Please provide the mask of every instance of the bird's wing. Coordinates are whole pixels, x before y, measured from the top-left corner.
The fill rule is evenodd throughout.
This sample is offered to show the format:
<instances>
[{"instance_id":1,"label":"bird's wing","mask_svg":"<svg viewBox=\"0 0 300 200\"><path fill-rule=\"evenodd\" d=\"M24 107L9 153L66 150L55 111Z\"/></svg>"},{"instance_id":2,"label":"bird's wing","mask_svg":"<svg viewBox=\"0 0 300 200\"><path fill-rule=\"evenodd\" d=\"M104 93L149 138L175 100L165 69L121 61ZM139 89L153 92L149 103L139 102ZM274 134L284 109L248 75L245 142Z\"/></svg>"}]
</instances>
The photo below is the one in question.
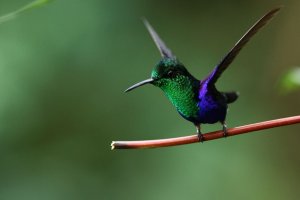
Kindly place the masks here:
<instances>
[{"instance_id":1,"label":"bird's wing","mask_svg":"<svg viewBox=\"0 0 300 200\"><path fill-rule=\"evenodd\" d=\"M159 36L150 24L146 19L143 19L143 21L152 38L155 43L157 47L160 52L161 56L164 58L173 58L175 57L172 53L171 51L165 44L161 39Z\"/></svg>"},{"instance_id":2,"label":"bird's wing","mask_svg":"<svg viewBox=\"0 0 300 200\"><path fill-rule=\"evenodd\" d=\"M234 46L229 52L215 68L209 75L205 80L209 85L215 84L217 80L220 76L226 69L231 63L240 51L255 34L270 21L281 8L282 7L278 7L274 9L273 9L266 14L255 23L242 37Z\"/></svg>"}]
</instances>

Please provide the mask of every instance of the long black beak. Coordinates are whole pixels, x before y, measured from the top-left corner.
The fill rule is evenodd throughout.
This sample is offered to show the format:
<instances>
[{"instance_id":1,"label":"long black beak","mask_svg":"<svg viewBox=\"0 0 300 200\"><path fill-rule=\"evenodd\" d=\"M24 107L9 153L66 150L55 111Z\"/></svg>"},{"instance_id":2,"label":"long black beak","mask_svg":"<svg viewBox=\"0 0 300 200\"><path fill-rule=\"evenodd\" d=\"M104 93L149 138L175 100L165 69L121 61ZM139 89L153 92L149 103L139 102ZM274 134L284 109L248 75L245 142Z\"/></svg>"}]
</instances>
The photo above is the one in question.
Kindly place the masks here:
<instances>
[{"instance_id":1,"label":"long black beak","mask_svg":"<svg viewBox=\"0 0 300 200\"><path fill-rule=\"evenodd\" d=\"M146 84L153 83L154 79L150 78L148 79L147 79L138 83L137 83L125 90L125 92L128 92L136 88Z\"/></svg>"}]
</instances>

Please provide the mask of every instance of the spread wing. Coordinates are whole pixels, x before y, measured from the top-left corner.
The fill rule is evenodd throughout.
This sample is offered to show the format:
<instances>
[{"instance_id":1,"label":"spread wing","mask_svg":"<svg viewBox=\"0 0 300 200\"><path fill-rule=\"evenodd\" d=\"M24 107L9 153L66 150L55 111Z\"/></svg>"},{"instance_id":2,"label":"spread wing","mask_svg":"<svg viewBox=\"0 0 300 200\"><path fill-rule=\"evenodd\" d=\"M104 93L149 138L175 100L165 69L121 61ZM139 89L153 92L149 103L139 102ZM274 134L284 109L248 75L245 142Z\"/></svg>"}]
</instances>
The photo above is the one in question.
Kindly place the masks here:
<instances>
[{"instance_id":1,"label":"spread wing","mask_svg":"<svg viewBox=\"0 0 300 200\"><path fill-rule=\"evenodd\" d=\"M175 58L171 51L165 44L161 39L159 36L150 24L146 19L143 19L143 21L152 38L155 43L157 47L160 52L161 56L164 58Z\"/></svg>"},{"instance_id":2,"label":"spread wing","mask_svg":"<svg viewBox=\"0 0 300 200\"><path fill-rule=\"evenodd\" d=\"M223 59L215 68L209 75L204 81L208 81L208 84L215 84L218 79L220 76L227 68L229 66L240 51L255 34L270 21L281 8L282 7L278 7L274 9L273 9L266 14L255 23L242 37L234 46L229 52Z\"/></svg>"}]
</instances>

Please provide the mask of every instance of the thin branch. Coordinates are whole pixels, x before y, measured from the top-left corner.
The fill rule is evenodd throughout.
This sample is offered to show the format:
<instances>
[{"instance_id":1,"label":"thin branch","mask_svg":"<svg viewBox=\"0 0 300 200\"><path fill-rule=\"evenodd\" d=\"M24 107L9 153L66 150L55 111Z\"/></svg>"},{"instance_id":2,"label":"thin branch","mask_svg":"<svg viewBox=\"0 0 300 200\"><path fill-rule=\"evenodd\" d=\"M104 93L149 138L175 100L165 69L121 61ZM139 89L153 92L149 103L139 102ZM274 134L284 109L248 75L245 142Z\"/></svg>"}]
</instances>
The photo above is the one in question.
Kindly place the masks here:
<instances>
[{"instance_id":1,"label":"thin branch","mask_svg":"<svg viewBox=\"0 0 300 200\"><path fill-rule=\"evenodd\" d=\"M187 136L174 138L162 139L153 140L135 141L112 141L111 146L112 150L115 149L130 149L151 148L164 147L180 145L189 144L199 142L198 135ZM295 124L300 123L300 115L297 116L289 117L256 123L242 126L228 129L228 137L231 136L247 133L261 130L266 129ZM204 141L219 139L223 137L223 131L217 131L204 134Z\"/></svg>"}]
</instances>

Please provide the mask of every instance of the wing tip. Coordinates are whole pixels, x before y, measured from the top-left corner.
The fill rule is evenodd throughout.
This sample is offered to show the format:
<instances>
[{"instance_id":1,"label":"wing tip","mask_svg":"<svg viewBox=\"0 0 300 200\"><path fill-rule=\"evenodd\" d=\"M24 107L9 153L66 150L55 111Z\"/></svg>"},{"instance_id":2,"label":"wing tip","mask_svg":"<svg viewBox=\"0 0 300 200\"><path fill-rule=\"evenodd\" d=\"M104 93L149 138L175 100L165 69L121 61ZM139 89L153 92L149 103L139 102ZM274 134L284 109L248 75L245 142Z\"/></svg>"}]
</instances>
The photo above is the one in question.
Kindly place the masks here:
<instances>
[{"instance_id":1,"label":"wing tip","mask_svg":"<svg viewBox=\"0 0 300 200\"><path fill-rule=\"evenodd\" d=\"M269 11L266 15L276 16L274 15L278 14L279 11L283 8L284 8L284 5L280 5L276 7Z\"/></svg>"},{"instance_id":2,"label":"wing tip","mask_svg":"<svg viewBox=\"0 0 300 200\"><path fill-rule=\"evenodd\" d=\"M151 37L158 49L160 53L163 58L170 58L175 57L172 53L170 49L166 46L164 42L157 33L149 22L145 17L141 17L141 19L143 22Z\"/></svg>"}]
</instances>

